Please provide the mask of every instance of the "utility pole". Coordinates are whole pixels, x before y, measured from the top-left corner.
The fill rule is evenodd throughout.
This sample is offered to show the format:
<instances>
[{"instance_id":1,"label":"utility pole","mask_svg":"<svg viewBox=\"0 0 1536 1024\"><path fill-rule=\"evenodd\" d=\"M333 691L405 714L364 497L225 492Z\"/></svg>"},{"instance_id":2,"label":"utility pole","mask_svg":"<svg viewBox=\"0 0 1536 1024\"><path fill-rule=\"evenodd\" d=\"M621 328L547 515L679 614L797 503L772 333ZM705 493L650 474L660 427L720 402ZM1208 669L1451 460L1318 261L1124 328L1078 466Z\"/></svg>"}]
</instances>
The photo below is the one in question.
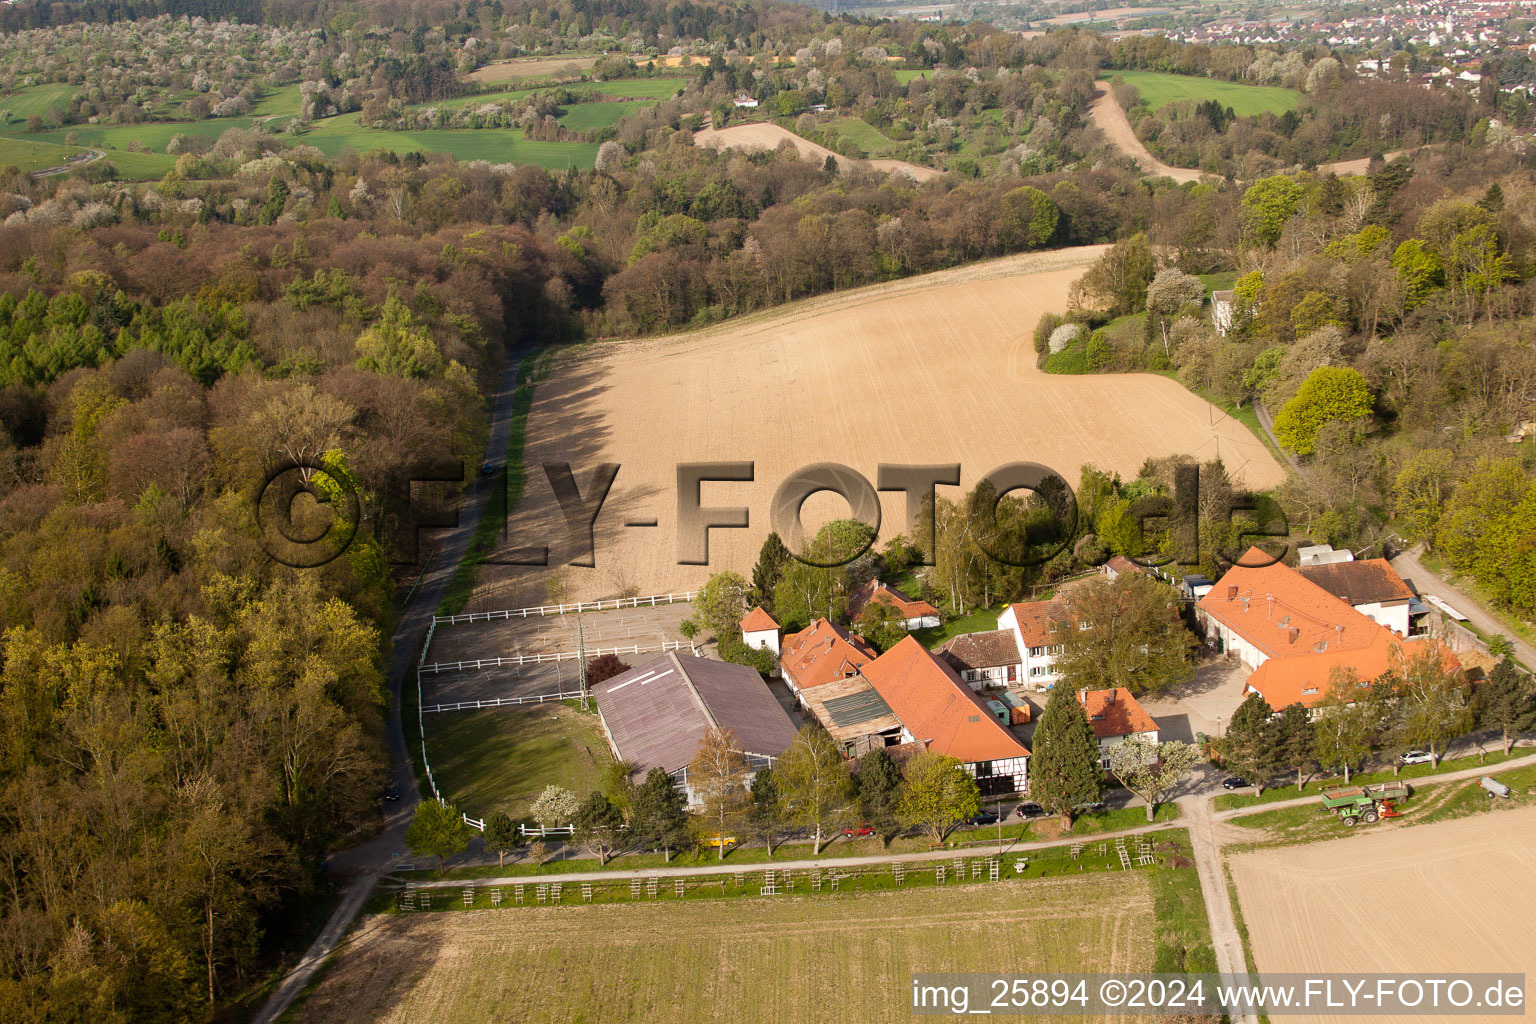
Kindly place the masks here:
<instances>
[{"instance_id":1,"label":"utility pole","mask_svg":"<svg viewBox=\"0 0 1536 1024\"><path fill-rule=\"evenodd\" d=\"M576 614L578 665L579 675L579 688L584 702L588 698L587 675L583 625L579 610Z\"/></svg>"}]
</instances>

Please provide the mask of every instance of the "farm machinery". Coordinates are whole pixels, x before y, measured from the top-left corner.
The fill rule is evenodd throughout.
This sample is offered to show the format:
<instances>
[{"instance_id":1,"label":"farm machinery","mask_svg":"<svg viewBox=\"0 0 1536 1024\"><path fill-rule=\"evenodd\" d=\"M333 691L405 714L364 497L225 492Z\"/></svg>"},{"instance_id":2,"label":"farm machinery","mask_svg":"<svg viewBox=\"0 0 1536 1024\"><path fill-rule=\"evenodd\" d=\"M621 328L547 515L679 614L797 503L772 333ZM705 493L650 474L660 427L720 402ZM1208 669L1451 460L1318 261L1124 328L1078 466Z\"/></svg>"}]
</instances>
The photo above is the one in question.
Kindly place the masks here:
<instances>
[{"instance_id":1,"label":"farm machinery","mask_svg":"<svg viewBox=\"0 0 1536 1024\"><path fill-rule=\"evenodd\" d=\"M1344 787L1325 790L1321 798L1323 809L1338 816L1344 825L1352 827L1361 821L1373 823L1382 818L1395 818L1403 815L1396 807L1396 802L1406 799L1411 793L1406 783L1382 783L1370 785Z\"/></svg>"}]
</instances>

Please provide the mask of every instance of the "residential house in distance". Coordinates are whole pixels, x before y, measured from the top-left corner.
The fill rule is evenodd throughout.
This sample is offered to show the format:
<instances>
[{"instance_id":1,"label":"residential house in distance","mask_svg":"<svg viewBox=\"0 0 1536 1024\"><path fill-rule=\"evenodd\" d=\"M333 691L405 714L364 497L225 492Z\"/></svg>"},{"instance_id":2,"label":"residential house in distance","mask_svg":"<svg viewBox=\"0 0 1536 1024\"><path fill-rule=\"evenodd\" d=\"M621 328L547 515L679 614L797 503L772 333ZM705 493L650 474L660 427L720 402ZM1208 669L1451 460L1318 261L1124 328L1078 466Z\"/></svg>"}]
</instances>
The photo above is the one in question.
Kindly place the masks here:
<instances>
[{"instance_id":1,"label":"residential house in distance","mask_svg":"<svg viewBox=\"0 0 1536 1024\"><path fill-rule=\"evenodd\" d=\"M659 766L682 785L691 805L697 802L687 782L687 770L706 734L713 728L730 729L754 769L769 765L787 749L797 733L796 726L754 668L668 652L593 686L592 696L614 757L634 764L640 777Z\"/></svg>"},{"instance_id":2,"label":"residential house in distance","mask_svg":"<svg viewBox=\"0 0 1536 1024\"><path fill-rule=\"evenodd\" d=\"M1027 788L1027 764L1030 752L945 661L925 649L913 637L907 637L863 668L862 673L901 723L903 741L958 759L975 778L983 796L1022 792Z\"/></svg>"},{"instance_id":3,"label":"residential house in distance","mask_svg":"<svg viewBox=\"0 0 1536 1024\"><path fill-rule=\"evenodd\" d=\"M952 638L935 649L935 653L946 661L973 690L1014 685L1022 682L1022 665L1013 633L1009 628L990 631L962 634Z\"/></svg>"},{"instance_id":4,"label":"residential house in distance","mask_svg":"<svg viewBox=\"0 0 1536 1024\"><path fill-rule=\"evenodd\" d=\"M1333 564L1354 561L1354 554L1348 550L1335 550L1331 544L1323 544L1298 547L1298 566L1304 568L1316 565Z\"/></svg>"},{"instance_id":5,"label":"residential house in distance","mask_svg":"<svg viewBox=\"0 0 1536 1024\"><path fill-rule=\"evenodd\" d=\"M857 675L861 668L875 658L877 651L862 638L822 618L807 628L784 638L780 659L780 669L785 681L802 706L806 705L806 694L815 687Z\"/></svg>"},{"instance_id":6,"label":"residential house in distance","mask_svg":"<svg viewBox=\"0 0 1536 1024\"><path fill-rule=\"evenodd\" d=\"M759 101L751 96L742 94L735 97L734 102L734 106L739 109L756 109L759 105Z\"/></svg>"},{"instance_id":7,"label":"residential house in distance","mask_svg":"<svg viewBox=\"0 0 1536 1024\"><path fill-rule=\"evenodd\" d=\"M899 613L904 628L909 632L917 629L937 627L940 623L940 613L936 607L924 600L913 600L899 590L888 586L875 578L852 592L849 598L847 613L849 620L856 620L871 602L890 605Z\"/></svg>"},{"instance_id":8,"label":"residential house in distance","mask_svg":"<svg viewBox=\"0 0 1536 1024\"><path fill-rule=\"evenodd\" d=\"M1459 666L1450 652L1429 637L1405 638L1310 579L1308 573L1346 570L1348 562L1296 570L1278 562L1260 567L1233 566L1196 606L1197 619L1209 642L1254 670L1245 683L1244 692L1259 692L1275 711L1298 701L1311 708L1326 698L1333 669L1348 670L1366 685L1381 676L1397 660L1431 654L1441 655L1449 670ZM1362 603L1397 622L1400 614L1396 587L1377 568L1365 570L1378 588L1365 596L1372 599ZM1240 561L1258 563L1268 559L1259 548L1251 548Z\"/></svg>"},{"instance_id":9,"label":"residential house in distance","mask_svg":"<svg viewBox=\"0 0 1536 1024\"><path fill-rule=\"evenodd\" d=\"M1101 568L1102 573L1109 581L1114 581L1122 574L1128 572L1145 573L1146 570L1123 555L1114 555Z\"/></svg>"},{"instance_id":10,"label":"residential house in distance","mask_svg":"<svg viewBox=\"0 0 1536 1024\"><path fill-rule=\"evenodd\" d=\"M1015 603L1006 608L998 619L998 629L1012 632L1020 665L1020 682L1024 685L1040 691L1054 685L1057 675L1054 665L1055 657L1061 653L1061 645L1055 633L1058 624L1065 623L1067 616L1065 601L1058 596L1049 600Z\"/></svg>"},{"instance_id":11,"label":"residential house in distance","mask_svg":"<svg viewBox=\"0 0 1536 1024\"><path fill-rule=\"evenodd\" d=\"M1159 726L1125 687L1097 690L1079 689L1077 696L1084 709L1099 744L1101 765L1108 770L1111 749L1132 736L1136 736L1154 744L1159 742Z\"/></svg>"},{"instance_id":12,"label":"residential house in distance","mask_svg":"<svg viewBox=\"0 0 1536 1024\"><path fill-rule=\"evenodd\" d=\"M780 652L780 635L779 624L760 606L756 606L739 622L744 642L748 648L771 650L776 657Z\"/></svg>"}]
</instances>

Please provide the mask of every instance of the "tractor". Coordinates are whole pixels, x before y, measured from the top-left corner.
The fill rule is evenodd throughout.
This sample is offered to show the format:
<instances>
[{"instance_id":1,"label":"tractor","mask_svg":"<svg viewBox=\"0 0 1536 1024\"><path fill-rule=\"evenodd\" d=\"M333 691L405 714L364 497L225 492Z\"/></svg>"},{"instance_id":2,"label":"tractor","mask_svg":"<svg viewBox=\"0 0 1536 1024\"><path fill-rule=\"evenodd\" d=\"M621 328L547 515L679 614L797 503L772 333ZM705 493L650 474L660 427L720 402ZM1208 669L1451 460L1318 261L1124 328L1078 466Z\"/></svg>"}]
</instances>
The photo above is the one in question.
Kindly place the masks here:
<instances>
[{"instance_id":1,"label":"tractor","mask_svg":"<svg viewBox=\"0 0 1536 1024\"><path fill-rule=\"evenodd\" d=\"M1401 817L1403 813L1396 808L1396 802L1407 798L1411 793L1406 783L1384 783L1375 785L1355 786L1325 790L1321 798L1323 810L1338 815L1345 826L1352 827L1359 822L1374 823L1380 819Z\"/></svg>"}]
</instances>

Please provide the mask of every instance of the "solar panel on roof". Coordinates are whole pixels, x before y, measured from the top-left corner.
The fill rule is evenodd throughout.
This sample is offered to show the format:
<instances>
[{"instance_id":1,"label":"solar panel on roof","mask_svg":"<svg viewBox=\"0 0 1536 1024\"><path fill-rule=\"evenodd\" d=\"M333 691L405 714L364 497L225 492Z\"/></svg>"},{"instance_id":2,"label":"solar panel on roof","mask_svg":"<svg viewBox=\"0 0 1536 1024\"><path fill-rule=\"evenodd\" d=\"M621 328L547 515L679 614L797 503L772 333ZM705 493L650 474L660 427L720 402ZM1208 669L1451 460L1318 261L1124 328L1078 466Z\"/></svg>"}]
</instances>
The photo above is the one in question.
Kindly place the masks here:
<instances>
[{"instance_id":1,"label":"solar panel on roof","mask_svg":"<svg viewBox=\"0 0 1536 1024\"><path fill-rule=\"evenodd\" d=\"M869 721L891 714L891 709L875 690L871 688L854 693L831 699L825 702L824 707L836 726L845 727Z\"/></svg>"}]
</instances>

